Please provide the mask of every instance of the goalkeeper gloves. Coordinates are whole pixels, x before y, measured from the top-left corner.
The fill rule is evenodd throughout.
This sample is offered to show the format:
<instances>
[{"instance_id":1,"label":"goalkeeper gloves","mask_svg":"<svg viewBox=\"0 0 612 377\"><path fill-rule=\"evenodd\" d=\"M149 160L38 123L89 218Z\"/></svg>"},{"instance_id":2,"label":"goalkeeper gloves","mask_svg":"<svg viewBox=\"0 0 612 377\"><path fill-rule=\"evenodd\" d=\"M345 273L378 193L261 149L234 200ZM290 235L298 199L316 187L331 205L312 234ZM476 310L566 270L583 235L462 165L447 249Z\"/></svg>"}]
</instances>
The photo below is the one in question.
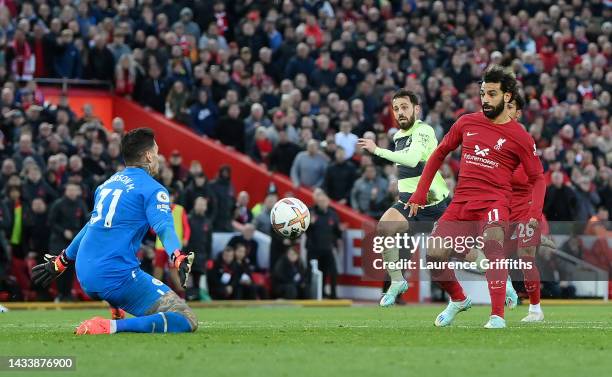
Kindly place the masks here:
<instances>
[{"instance_id":1,"label":"goalkeeper gloves","mask_svg":"<svg viewBox=\"0 0 612 377\"><path fill-rule=\"evenodd\" d=\"M181 286L186 289L186 283L188 275L190 272L193 261L195 256L193 252L188 252L188 253L177 250L175 250L171 257L172 262L175 268L177 268L179 276Z\"/></svg>"},{"instance_id":2,"label":"goalkeeper gloves","mask_svg":"<svg viewBox=\"0 0 612 377\"><path fill-rule=\"evenodd\" d=\"M54 280L64 272L71 262L65 255L65 249L58 256L46 254L44 258L46 262L35 266L32 270L32 278L34 283L44 288L48 287L53 280Z\"/></svg>"}]
</instances>

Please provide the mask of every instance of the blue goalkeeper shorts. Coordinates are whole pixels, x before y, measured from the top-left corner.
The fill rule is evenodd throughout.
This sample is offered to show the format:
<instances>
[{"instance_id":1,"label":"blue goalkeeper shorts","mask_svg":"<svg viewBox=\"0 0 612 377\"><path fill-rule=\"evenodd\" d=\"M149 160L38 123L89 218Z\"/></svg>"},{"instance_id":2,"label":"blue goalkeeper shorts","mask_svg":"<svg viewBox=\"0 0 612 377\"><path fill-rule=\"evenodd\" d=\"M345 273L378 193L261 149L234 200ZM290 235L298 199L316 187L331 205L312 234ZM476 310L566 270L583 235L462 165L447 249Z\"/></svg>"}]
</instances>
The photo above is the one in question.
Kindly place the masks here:
<instances>
[{"instance_id":1,"label":"blue goalkeeper shorts","mask_svg":"<svg viewBox=\"0 0 612 377\"><path fill-rule=\"evenodd\" d=\"M111 306L120 308L137 317L147 315L150 308L164 295L171 290L168 286L139 268L131 271L130 275L116 288L108 291L100 292L86 292L91 298L98 298L107 301Z\"/></svg>"}]
</instances>

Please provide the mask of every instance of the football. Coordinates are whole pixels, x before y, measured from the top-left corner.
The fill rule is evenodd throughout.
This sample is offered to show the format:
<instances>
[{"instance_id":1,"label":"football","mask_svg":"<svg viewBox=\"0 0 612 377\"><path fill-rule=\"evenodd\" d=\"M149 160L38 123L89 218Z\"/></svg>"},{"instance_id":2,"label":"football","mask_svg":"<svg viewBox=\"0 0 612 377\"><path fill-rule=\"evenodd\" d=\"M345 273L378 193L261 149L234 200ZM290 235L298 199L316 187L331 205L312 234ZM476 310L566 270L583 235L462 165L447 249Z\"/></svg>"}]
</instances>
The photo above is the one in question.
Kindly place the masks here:
<instances>
[{"instance_id":1,"label":"football","mask_svg":"<svg viewBox=\"0 0 612 377\"><path fill-rule=\"evenodd\" d=\"M310 223L310 213L306 205L298 199L294 198L283 198L276 203L272 209L270 217L273 230L282 237L290 239L295 239L297 238L306 231Z\"/></svg>"}]
</instances>

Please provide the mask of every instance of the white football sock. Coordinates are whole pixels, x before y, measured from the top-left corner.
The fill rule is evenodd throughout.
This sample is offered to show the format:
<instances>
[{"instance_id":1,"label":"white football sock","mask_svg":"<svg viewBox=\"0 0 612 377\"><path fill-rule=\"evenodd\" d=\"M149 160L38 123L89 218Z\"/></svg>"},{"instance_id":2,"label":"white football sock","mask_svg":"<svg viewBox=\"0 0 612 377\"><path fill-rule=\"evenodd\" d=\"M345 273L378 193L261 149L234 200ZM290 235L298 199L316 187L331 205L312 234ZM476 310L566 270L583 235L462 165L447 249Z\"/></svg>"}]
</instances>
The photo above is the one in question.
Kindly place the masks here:
<instances>
[{"instance_id":1,"label":"white football sock","mask_svg":"<svg viewBox=\"0 0 612 377\"><path fill-rule=\"evenodd\" d=\"M538 313L542 312L541 308L539 303L534 305L530 304L529 307L529 312L533 312Z\"/></svg>"}]
</instances>

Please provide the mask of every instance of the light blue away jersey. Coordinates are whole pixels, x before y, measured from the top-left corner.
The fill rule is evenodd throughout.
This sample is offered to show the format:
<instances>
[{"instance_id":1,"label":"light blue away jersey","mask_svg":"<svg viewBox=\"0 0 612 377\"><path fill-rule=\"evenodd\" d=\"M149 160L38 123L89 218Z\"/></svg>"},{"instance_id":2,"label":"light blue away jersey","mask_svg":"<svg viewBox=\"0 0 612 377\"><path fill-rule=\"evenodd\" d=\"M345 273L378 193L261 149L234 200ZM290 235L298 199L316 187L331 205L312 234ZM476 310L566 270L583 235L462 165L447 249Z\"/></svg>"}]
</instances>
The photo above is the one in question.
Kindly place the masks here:
<instances>
[{"instance_id":1,"label":"light blue away jersey","mask_svg":"<svg viewBox=\"0 0 612 377\"><path fill-rule=\"evenodd\" d=\"M168 191L142 168L130 167L113 175L96 189L94 207L90 220L66 251L69 259L76 259L76 269L79 280L85 289L90 292L100 292L119 286L139 264L136 254L148 229L152 227L161 238L166 250L170 254L181 247L175 232Z\"/></svg>"}]
</instances>

